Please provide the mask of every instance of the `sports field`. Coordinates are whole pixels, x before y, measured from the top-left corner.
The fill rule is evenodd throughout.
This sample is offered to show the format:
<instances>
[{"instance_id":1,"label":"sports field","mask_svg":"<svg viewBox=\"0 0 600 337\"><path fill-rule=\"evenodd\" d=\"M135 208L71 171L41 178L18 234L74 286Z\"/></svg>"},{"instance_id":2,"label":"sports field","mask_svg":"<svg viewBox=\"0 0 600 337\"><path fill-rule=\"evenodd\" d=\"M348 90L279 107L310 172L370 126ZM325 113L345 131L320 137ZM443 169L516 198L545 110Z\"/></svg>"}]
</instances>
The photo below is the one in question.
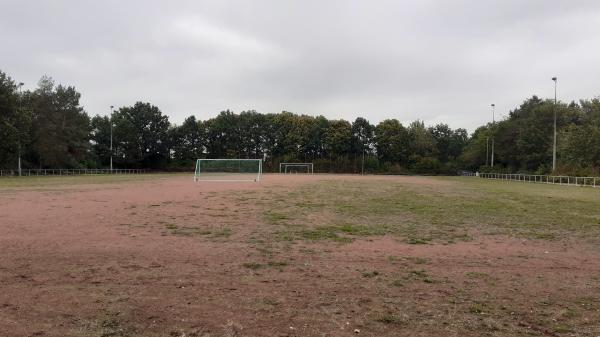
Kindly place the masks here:
<instances>
[{"instance_id":1,"label":"sports field","mask_svg":"<svg viewBox=\"0 0 600 337\"><path fill-rule=\"evenodd\" d=\"M0 179L0 336L82 336L97 337L170 336L175 337L298 336L600 336L600 189L582 188L486 180L470 177L347 176L341 175L265 175L260 183L193 182L191 175L135 175L129 176L90 176Z\"/></svg>"}]
</instances>

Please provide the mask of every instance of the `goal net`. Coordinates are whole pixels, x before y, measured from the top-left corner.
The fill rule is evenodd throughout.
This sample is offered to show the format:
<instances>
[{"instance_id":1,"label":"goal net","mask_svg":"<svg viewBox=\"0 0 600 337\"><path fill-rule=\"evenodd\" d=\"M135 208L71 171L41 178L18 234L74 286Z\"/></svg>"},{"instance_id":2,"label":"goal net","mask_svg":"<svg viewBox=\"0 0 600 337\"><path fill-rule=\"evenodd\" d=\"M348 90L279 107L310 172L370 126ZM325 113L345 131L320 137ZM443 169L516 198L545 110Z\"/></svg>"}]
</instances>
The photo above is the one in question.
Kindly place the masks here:
<instances>
[{"instance_id":1,"label":"goal net","mask_svg":"<svg viewBox=\"0 0 600 337\"><path fill-rule=\"evenodd\" d=\"M314 173L313 168L313 163L280 163L279 166L279 172L281 173L288 174L293 173L312 174Z\"/></svg>"},{"instance_id":2,"label":"goal net","mask_svg":"<svg viewBox=\"0 0 600 337\"><path fill-rule=\"evenodd\" d=\"M262 159L197 159L194 177L194 181L252 181L256 182L260 181L262 174Z\"/></svg>"}]
</instances>

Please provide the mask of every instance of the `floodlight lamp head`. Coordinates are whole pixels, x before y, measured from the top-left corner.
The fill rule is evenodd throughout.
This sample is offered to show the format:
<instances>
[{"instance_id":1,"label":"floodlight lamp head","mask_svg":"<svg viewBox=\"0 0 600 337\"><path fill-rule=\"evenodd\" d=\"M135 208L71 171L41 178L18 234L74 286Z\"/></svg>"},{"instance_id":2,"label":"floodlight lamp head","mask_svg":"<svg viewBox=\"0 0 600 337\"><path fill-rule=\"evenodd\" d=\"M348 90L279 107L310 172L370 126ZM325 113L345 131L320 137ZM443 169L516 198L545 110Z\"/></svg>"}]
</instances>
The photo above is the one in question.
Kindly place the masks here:
<instances>
[{"instance_id":1,"label":"floodlight lamp head","mask_svg":"<svg viewBox=\"0 0 600 337\"><path fill-rule=\"evenodd\" d=\"M557 81L557 77L552 77L552 80L556 82Z\"/></svg>"}]
</instances>

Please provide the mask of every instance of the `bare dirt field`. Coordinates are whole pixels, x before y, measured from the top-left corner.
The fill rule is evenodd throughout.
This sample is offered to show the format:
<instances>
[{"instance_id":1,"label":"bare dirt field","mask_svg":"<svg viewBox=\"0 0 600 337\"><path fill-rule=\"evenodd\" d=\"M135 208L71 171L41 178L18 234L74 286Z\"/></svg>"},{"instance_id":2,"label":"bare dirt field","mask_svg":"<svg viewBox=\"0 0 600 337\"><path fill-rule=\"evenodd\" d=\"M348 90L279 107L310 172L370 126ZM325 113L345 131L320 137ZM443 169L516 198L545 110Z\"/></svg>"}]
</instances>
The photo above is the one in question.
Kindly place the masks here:
<instances>
[{"instance_id":1,"label":"bare dirt field","mask_svg":"<svg viewBox=\"0 0 600 337\"><path fill-rule=\"evenodd\" d=\"M190 175L150 175L121 177L6 178L0 181L0 336L179 337L292 336L600 336L600 190L465 178L317 175L266 175L261 183L193 183Z\"/></svg>"}]
</instances>

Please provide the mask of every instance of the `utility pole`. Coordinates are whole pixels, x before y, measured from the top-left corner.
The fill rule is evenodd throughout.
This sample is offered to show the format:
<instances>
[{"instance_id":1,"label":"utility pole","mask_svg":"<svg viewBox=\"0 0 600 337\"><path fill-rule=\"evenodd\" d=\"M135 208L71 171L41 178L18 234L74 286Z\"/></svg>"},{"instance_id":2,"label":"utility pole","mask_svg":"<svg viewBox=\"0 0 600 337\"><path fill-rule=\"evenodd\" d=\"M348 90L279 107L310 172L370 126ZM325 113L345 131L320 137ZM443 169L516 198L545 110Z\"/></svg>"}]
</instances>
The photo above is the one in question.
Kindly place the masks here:
<instances>
[{"instance_id":1,"label":"utility pole","mask_svg":"<svg viewBox=\"0 0 600 337\"><path fill-rule=\"evenodd\" d=\"M19 176L22 176L21 155L21 132L20 128L21 127L17 128L18 152L18 172ZM25 83L21 82L18 84L19 92L19 114L23 113L22 112L22 87Z\"/></svg>"},{"instance_id":2,"label":"utility pole","mask_svg":"<svg viewBox=\"0 0 600 337\"><path fill-rule=\"evenodd\" d=\"M495 166L494 165L494 136L493 131L494 133L495 119L495 104L491 104L492 110L492 121L493 119L492 126L492 141L491 160L491 167Z\"/></svg>"},{"instance_id":3,"label":"utility pole","mask_svg":"<svg viewBox=\"0 0 600 337\"><path fill-rule=\"evenodd\" d=\"M552 169L554 173L556 166L557 144L557 77L552 77L552 81L554 81L554 104L553 108L554 112L554 128L553 147L553 158Z\"/></svg>"},{"instance_id":4,"label":"utility pole","mask_svg":"<svg viewBox=\"0 0 600 337\"><path fill-rule=\"evenodd\" d=\"M112 174L113 168L113 109L115 107L111 105L110 108L110 170Z\"/></svg>"}]
</instances>

